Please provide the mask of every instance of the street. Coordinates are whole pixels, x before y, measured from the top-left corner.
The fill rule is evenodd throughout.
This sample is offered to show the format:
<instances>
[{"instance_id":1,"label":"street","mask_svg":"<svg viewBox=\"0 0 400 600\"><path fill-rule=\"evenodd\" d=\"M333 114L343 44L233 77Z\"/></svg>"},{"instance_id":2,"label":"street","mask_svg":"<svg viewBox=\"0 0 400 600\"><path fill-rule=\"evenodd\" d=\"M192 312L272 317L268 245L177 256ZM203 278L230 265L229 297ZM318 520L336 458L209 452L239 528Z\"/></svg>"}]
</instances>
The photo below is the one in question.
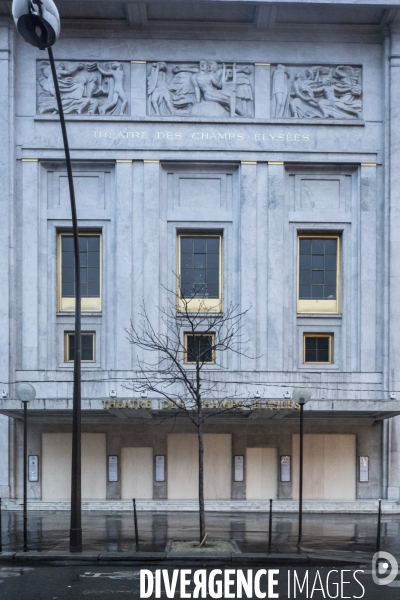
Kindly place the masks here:
<instances>
[{"instance_id":1,"label":"street","mask_svg":"<svg viewBox=\"0 0 400 600\"><path fill-rule=\"evenodd\" d=\"M394 600L399 598L400 579L397 579L388 585L373 584L370 564L357 567L309 567L292 565L283 567L275 564L269 573L269 566L264 564L213 564L200 562L179 564L163 563L159 565L118 563L112 565L82 564L72 564L53 563L45 566L37 564L30 566L8 566L0 568L0 598L7 600L77 600L100 597L105 600L117 598L189 598L193 597L210 598L311 598L318 600L322 598L363 598L367 600ZM203 580L208 586L207 596L197 587L197 595L193 592L196 580L195 571L207 572ZM148 585L150 579L155 576L157 569L160 584L158 593L156 584L150 596ZM142 574L142 596L140 584L141 570ZM246 589L246 584L250 584L251 593ZM197 576L197 583L203 579Z\"/></svg>"}]
</instances>

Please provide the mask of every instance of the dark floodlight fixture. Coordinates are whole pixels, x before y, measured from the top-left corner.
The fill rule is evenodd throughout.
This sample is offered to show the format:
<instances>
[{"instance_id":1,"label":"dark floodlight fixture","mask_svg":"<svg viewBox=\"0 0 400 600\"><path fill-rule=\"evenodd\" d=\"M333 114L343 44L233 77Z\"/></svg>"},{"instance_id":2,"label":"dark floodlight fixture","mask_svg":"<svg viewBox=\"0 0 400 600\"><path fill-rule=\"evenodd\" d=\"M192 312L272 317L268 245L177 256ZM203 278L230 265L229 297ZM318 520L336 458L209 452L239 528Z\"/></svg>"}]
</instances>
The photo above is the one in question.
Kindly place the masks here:
<instances>
[{"instance_id":1,"label":"dark floodlight fixture","mask_svg":"<svg viewBox=\"0 0 400 600\"><path fill-rule=\"evenodd\" d=\"M58 38L60 33L60 17L56 6L53 0L13 0L12 9L12 13L17 30L26 41L32 45L42 50L48 48L54 44Z\"/></svg>"}]
</instances>

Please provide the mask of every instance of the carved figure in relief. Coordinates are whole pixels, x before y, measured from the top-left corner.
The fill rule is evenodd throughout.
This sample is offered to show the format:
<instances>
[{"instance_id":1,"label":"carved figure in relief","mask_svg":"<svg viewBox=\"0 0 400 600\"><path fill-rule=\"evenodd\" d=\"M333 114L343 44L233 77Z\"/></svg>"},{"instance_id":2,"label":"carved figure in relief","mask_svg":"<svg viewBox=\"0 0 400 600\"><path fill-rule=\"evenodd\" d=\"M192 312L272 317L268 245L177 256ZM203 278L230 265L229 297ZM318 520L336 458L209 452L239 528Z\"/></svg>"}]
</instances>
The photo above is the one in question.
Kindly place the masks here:
<instances>
[{"instance_id":1,"label":"carved figure in relief","mask_svg":"<svg viewBox=\"0 0 400 600\"><path fill-rule=\"evenodd\" d=\"M286 117L309 118L336 118L341 119L360 118L362 106L361 99L361 72L359 68L346 65L330 66L312 66L291 72L282 65L278 65L273 73L272 84L272 116L277 118ZM285 83L289 91L286 100Z\"/></svg>"},{"instance_id":2,"label":"carved figure in relief","mask_svg":"<svg viewBox=\"0 0 400 600\"><path fill-rule=\"evenodd\" d=\"M272 109L273 113L276 118L281 118L287 115L289 100L289 80L290 76L284 65L278 64L274 72L272 80Z\"/></svg>"},{"instance_id":3,"label":"carved figure in relief","mask_svg":"<svg viewBox=\"0 0 400 600\"><path fill-rule=\"evenodd\" d=\"M174 109L171 100L171 93L166 82L166 62L158 62L152 64L152 70L148 77L148 91L147 91L150 102L155 114L163 116L170 116L174 114Z\"/></svg>"},{"instance_id":4,"label":"carved figure in relief","mask_svg":"<svg viewBox=\"0 0 400 600\"><path fill-rule=\"evenodd\" d=\"M74 63L68 64L62 61L56 61L56 70L64 112L68 114L123 114L126 110L128 101L123 87L124 83L124 72L121 63L112 63L105 68L97 63ZM38 75L38 82L42 90L38 95L38 109L41 114L58 114L53 79L48 61L39 62Z\"/></svg>"},{"instance_id":5,"label":"carved figure in relief","mask_svg":"<svg viewBox=\"0 0 400 600\"><path fill-rule=\"evenodd\" d=\"M245 116L252 116L254 102L252 84L249 77L252 73L250 66L244 66L220 64L215 61L201 60L198 66L188 64L178 65L172 69L172 77L168 83L165 75L169 72L166 63L154 63L148 75L148 114L159 114L163 116L175 115L218 116L224 116L227 112L233 117L238 115ZM160 65L158 69L156 65Z\"/></svg>"}]
</instances>

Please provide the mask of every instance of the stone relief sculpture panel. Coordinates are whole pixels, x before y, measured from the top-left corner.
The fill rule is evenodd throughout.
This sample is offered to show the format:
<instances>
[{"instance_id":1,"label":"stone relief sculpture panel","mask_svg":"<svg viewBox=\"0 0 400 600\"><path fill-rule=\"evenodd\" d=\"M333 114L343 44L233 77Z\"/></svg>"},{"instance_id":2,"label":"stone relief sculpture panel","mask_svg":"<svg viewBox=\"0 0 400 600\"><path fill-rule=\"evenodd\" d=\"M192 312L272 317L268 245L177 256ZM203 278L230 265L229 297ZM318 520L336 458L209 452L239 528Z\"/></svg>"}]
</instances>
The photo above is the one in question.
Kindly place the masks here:
<instances>
[{"instance_id":1,"label":"stone relief sculpture panel","mask_svg":"<svg viewBox=\"0 0 400 600\"><path fill-rule=\"evenodd\" d=\"M63 107L66 114L87 115L116 116L127 114L128 110L128 104L127 87L129 83L129 76L128 65L121 62L78 62L56 61L56 70ZM58 114L54 85L49 63L45 60L37 61L37 109L39 114Z\"/></svg>"},{"instance_id":2,"label":"stone relief sculpture panel","mask_svg":"<svg viewBox=\"0 0 400 600\"><path fill-rule=\"evenodd\" d=\"M342 119L354 119L361 118L362 110L362 71L360 67L346 65L326 66L292 66L288 67L279 63L272 71L272 78L271 117L276 118L319 118Z\"/></svg>"},{"instance_id":3,"label":"stone relief sculpture panel","mask_svg":"<svg viewBox=\"0 0 400 600\"><path fill-rule=\"evenodd\" d=\"M254 66L234 63L221 63L211 60L200 60L198 64L192 63L183 63L172 65L165 62L156 62L148 64L147 85L148 104L147 111L149 115L166 116L194 116L217 117L252 117L254 113Z\"/></svg>"}]
</instances>

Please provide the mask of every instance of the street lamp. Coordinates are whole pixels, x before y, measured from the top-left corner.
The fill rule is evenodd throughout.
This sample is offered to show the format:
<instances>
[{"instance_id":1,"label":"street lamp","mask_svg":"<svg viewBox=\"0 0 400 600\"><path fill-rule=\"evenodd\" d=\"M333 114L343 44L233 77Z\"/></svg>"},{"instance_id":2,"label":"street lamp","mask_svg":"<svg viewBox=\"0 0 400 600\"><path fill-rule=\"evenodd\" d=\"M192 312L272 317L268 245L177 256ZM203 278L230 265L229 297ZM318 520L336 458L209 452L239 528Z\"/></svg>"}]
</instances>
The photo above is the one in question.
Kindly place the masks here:
<instances>
[{"instance_id":1,"label":"street lamp","mask_svg":"<svg viewBox=\"0 0 400 600\"><path fill-rule=\"evenodd\" d=\"M24 427L23 434L23 551L27 553L27 478L27 462L28 458L27 453L27 406L28 402L34 399L36 394L35 388L30 383L20 383L17 388L17 397L23 404L24 415L23 420Z\"/></svg>"},{"instance_id":2,"label":"street lamp","mask_svg":"<svg viewBox=\"0 0 400 600\"><path fill-rule=\"evenodd\" d=\"M297 546L300 546L302 538L302 523L303 501L303 411L305 403L311 400L311 390L306 387L298 387L294 389L292 396L292 401L296 404L300 404L300 442L299 465L299 513L298 536Z\"/></svg>"},{"instance_id":3,"label":"street lamp","mask_svg":"<svg viewBox=\"0 0 400 600\"><path fill-rule=\"evenodd\" d=\"M75 285L75 345L74 368L72 431L71 503L70 542L70 552L82 552L81 499L81 294L78 226L71 162L63 109L55 65L51 47L59 37L60 29L60 17L56 6L53 0L13 0L12 11L15 24L22 37L30 44L42 50L47 48L54 85L61 126L66 161L71 207L74 245Z\"/></svg>"}]
</instances>

